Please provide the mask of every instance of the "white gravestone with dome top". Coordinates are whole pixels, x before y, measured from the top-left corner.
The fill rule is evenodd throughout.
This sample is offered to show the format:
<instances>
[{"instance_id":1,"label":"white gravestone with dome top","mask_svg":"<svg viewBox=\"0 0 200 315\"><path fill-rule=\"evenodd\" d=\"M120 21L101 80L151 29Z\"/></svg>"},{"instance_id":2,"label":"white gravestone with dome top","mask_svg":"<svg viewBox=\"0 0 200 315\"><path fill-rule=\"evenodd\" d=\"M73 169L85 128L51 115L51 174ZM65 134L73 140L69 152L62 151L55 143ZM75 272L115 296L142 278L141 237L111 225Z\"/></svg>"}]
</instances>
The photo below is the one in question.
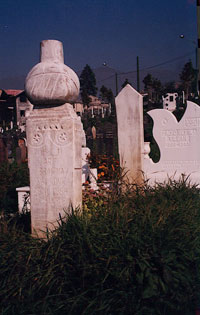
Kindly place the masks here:
<instances>
[{"instance_id":1,"label":"white gravestone with dome top","mask_svg":"<svg viewBox=\"0 0 200 315\"><path fill-rule=\"evenodd\" d=\"M30 173L31 216L32 233L41 237L45 236L44 232L48 229L54 229L57 225L60 215L62 217L73 208L81 207L82 199L82 183L81 176L82 170L81 147L81 122L75 113L70 103L77 98L79 91L79 81L77 75L68 67L63 63L63 50L61 42L54 40L46 40L41 43L41 62L34 66L27 76L25 84L25 90L29 99L34 106L32 111L27 118L27 134L28 158Z\"/></svg>"}]
</instances>

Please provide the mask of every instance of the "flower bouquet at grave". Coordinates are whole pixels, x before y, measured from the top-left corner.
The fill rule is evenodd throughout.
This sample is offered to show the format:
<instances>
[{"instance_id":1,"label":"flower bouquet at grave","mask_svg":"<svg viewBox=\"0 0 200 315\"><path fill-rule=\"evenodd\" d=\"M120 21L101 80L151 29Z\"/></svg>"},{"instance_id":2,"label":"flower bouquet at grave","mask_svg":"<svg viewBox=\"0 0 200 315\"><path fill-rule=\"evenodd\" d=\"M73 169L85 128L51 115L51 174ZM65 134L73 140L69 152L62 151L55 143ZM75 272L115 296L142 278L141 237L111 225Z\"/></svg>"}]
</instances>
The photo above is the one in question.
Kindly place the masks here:
<instances>
[{"instance_id":1,"label":"flower bouquet at grave","mask_svg":"<svg viewBox=\"0 0 200 315\"><path fill-rule=\"evenodd\" d=\"M88 158L88 163L89 161L90 168L97 168L98 176L98 182L107 181L113 181L119 178L120 172L120 166L119 161L112 156L100 155L99 155L92 153Z\"/></svg>"}]
</instances>

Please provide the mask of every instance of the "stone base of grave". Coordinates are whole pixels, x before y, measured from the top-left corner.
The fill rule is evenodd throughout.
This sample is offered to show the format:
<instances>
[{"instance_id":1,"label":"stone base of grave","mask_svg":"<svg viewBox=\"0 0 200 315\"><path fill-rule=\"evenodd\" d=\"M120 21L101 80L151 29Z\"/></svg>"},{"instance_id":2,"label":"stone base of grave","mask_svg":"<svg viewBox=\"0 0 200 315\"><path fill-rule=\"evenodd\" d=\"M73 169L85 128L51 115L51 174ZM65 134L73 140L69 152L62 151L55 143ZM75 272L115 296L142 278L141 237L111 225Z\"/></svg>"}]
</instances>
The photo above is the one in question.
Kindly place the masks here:
<instances>
[{"instance_id":1,"label":"stone base of grave","mask_svg":"<svg viewBox=\"0 0 200 315\"><path fill-rule=\"evenodd\" d=\"M187 184L194 185L198 188L200 188L200 172L192 172L187 174L178 172L176 171L169 173L162 171L164 172L147 173L145 174L144 179L150 186L154 186L158 184L166 184L170 182L170 181L175 182L186 181Z\"/></svg>"},{"instance_id":2,"label":"stone base of grave","mask_svg":"<svg viewBox=\"0 0 200 315\"><path fill-rule=\"evenodd\" d=\"M33 235L44 237L47 230L55 229L58 224L59 217L63 217L73 209L81 207L82 199L82 189L81 180L82 172L81 149L81 123L70 104L63 104L65 105L49 108L34 109L27 118L27 140L29 157L30 181L31 207L31 222Z\"/></svg>"}]
</instances>

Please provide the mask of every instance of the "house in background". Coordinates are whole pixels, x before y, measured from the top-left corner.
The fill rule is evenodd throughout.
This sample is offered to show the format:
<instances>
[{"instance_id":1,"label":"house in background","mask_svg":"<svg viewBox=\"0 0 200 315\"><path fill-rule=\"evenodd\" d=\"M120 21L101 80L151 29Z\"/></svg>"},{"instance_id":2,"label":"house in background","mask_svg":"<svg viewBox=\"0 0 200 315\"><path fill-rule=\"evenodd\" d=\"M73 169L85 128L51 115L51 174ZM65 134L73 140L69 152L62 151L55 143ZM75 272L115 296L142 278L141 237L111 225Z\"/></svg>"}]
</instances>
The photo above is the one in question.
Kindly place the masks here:
<instances>
[{"instance_id":1,"label":"house in background","mask_svg":"<svg viewBox=\"0 0 200 315\"><path fill-rule=\"evenodd\" d=\"M33 106L29 101L26 96L25 91L21 91L23 92L18 95L17 94L16 101L16 119L18 127L19 129L20 127L21 131L25 131L26 121L26 117L25 119L27 112L28 112L32 110Z\"/></svg>"},{"instance_id":2,"label":"house in background","mask_svg":"<svg viewBox=\"0 0 200 315\"><path fill-rule=\"evenodd\" d=\"M166 109L172 112L176 110L176 105L178 104L176 104L178 96L178 93L167 93L166 95L162 96L163 105L163 109Z\"/></svg>"},{"instance_id":3,"label":"house in background","mask_svg":"<svg viewBox=\"0 0 200 315\"><path fill-rule=\"evenodd\" d=\"M96 116L101 116L103 119L105 116L109 116L111 113L111 104L109 103L102 102L98 97L90 95L89 97L91 101L90 100L89 104L84 106L82 101L80 97L73 105L74 109L77 114L78 115L82 117L83 113L88 114L89 114L89 116L93 118Z\"/></svg>"},{"instance_id":4,"label":"house in background","mask_svg":"<svg viewBox=\"0 0 200 315\"><path fill-rule=\"evenodd\" d=\"M16 125L21 131L25 131L26 125L26 114L32 110L33 106L27 98L24 90L16 90L11 89L7 90L0 90L0 127L12 129ZM105 116L109 116L111 113L111 103L102 102L98 97L94 96L89 96L91 100L87 106L84 106L80 97L73 105L74 109L78 116L82 117L84 113L88 116L93 118L97 116L104 118Z\"/></svg>"},{"instance_id":5,"label":"house in background","mask_svg":"<svg viewBox=\"0 0 200 315\"><path fill-rule=\"evenodd\" d=\"M8 90L0 90L0 125L4 128L8 127L8 126L12 129L14 125L16 125L20 128L24 129L25 125L25 115L26 111L31 109L31 105L26 96L24 90L16 90L10 89Z\"/></svg>"},{"instance_id":6,"label":"house in background","mask_svg":"<svg viewBox=\"0 0 200 315\"><path fill-rule=\"evenodd\" d=\"M22 90L0 90L0 123L2 127L8 127L8 125L11 125L16 124L16 96L22 92Z\"/></svg>"}]
</instances>

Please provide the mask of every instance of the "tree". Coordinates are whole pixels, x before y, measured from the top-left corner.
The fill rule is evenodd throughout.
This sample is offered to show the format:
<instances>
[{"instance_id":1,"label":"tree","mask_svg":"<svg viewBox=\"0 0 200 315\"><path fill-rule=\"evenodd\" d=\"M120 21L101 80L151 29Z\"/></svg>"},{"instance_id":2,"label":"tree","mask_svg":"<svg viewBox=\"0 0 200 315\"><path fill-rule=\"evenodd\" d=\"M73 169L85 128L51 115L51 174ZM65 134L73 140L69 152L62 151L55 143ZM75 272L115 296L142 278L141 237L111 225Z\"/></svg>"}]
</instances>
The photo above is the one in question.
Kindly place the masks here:
<instances>
[{"instance_id":1,"label":"tree","mask_svg":"<svg viewBox=\"0 0 200 315\"><path fill-rule=\"evenodd\" d=\"M143 79L144 87L145 91L148 93L149 99L153 101L158 102L160 97L162 93L162 85L160 80L156 78L154 78L151 74L147 74L145 78Z\"/></svg>"},{"instance_id":2,"label":"tree","mask_svg":"<svg viewBox=\"0 0 200 315\"><path fill-rule=\"evenodd\" d=\"M185 91L185 98L188 99L189 93L193 92L192 91L192 88L194 81L196 77L196 73L194 68L193 67L191 60L185 64L183 68L181 73L180 74L180 79L182 83L183 90Z\"/></svg>"},{"instance_id":3,"label":"tree","mask_svg":"<svg viewBox=\"0 0 200 315\"><path fill-rule=\"evenodd\" d=\"M149 99L152 99L153 85L153 79L151 74L147 74L144 78L143 80L144 86L144 90L148 93Z\"/></svg>"},{"instance_id":4,"label":"tree","mask_svg":"<svg viewBox=\"0 0 200 315\"><path fill-rule=\"evenodd\" d=\"M122 88L124 88L127 84L132 85L128 80L127 77L122 85Z\"/></svg>"},{"instance_id":5,"label":"tree","mask_svg":"<svg viewBox=\"0 0 200 315\"><path fill-rule=\"evenodd\" d=\"M160 99L162 94L162 85L160 80L156 78L153 78L153 93L154 91L153 100L154 98L155 102L159 102Z\"/></svg>"},{"instance_id":6,"label":"tree","mask_svg":"<svg viewBox=\"0 0 200 315\"><path fill-rule=\"evenodd\" d=\"M170 82L166 82L163 87L162 93L164 94L169 93L173 93L177 92L177 90L175 86L175 81L168 81Z\"/></svg>"},{"instance_id":7,"label":"tree","mask_svg":"<svg viewBox=\"0 0 200 315\"><path fill-rule=\"evenodd\" d=\"M94 73L88 64L86 64L80 76L80 84L81 96L83 103L83 104L88 105L90 101L90 100L89 96L91 95L96 96L97 92L96 81L95 75Z\"/></svg>"},{"instance_id":8,"label":"tree","mask_svg":"<svg viewBox=\"0 0 200 315\"><path fill-rule=\"evenodd\" d=\"M102 101L105 101L107 98L107 94L108 90L103 84L102 87L100 89L100 97Z\"/></svg>"},{"instance_id":9,"label":"tree","mask_svg":"<svg viewBox=\"0 0 200 315\"><path fill-rule=\"evenodd\" d=\"M101 100L109 103L113 103L112 102L114 98L114 96L112 90L107 88L103 85L102 86L100 89L100 98L103 99Z\"/></svg>"}]
</instances>

